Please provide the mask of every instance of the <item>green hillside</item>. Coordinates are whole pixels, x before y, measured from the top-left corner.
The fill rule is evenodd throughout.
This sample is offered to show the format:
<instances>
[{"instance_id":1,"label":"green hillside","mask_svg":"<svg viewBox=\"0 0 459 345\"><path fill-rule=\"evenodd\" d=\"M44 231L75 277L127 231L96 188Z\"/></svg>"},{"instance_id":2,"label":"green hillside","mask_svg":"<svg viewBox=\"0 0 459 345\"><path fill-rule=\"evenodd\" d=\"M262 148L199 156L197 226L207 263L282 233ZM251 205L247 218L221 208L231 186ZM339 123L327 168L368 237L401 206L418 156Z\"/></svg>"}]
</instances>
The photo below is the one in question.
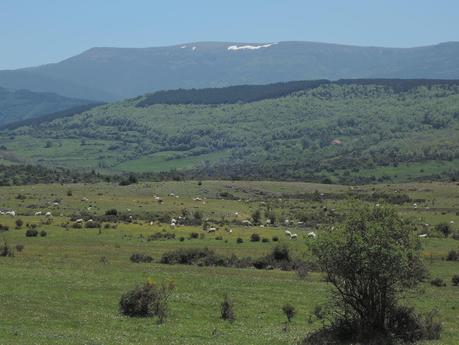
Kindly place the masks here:
<instances>
[{"instance_id":1,"label":"green hillside","mask_svg":"<svg viewBox=\"0 0 459 345\"><path fill-rule=\"evenodd\" d=\"M185 169L201 177L290 179L347 183L442 178L455 178L459 170L459 83L436 81L370 81L366 80L329 83L278 98L271 98L253 102L229 104L157 104L145 106L146 96L118 103L103 105L77 115L0 132L0 159L6 162L41 164L52 166L97 169L103 172L133 171L138 172L153 172Z\"/></svg>"},{"instance_id":2,"label":"green hillside","mask_svg":"<svg viewBox=\"0 0 459 345\"><path fill-rule=\"evenodd\" d=\"M0 87L0 126L14 122L32 119L45 115L66 110L71 108L83 106L93 102L86 100L70 98L47 92L34 92L27 90L11 90Z\"/></svg>"}]
</instances>

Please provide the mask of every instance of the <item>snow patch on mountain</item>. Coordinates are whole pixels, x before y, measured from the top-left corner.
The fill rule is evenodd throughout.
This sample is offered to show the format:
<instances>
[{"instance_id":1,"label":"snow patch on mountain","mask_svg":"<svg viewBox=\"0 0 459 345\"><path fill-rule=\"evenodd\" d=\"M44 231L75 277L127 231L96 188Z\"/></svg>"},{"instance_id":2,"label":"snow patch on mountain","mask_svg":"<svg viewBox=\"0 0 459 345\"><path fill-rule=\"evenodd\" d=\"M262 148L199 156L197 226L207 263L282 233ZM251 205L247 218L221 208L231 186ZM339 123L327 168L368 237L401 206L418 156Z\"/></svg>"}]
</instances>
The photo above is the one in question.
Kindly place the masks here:
<instances>
[{"instance_id":1,"label":"snow patch on mountain","mask_svg":"<svg viewBox=\"0 0 459 345\"><path fill-rule=\"evenodd\" d=\"M231 51L246 50L257 50L263 48L268 48L276 44L277 43L270 43L272 44L258 45L242 45L244 46L233 45L228 47L227 50Z\"/></svg>"}]
</instances>

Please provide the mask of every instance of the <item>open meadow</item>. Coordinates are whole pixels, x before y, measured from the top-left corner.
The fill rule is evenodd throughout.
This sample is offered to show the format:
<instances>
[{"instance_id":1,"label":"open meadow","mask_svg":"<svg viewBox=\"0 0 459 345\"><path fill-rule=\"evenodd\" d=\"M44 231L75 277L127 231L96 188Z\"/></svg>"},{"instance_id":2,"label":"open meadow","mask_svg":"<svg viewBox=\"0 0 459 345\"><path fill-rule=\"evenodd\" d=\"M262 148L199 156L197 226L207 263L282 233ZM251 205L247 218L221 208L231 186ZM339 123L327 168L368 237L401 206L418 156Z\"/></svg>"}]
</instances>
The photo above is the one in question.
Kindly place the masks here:
<instances>
[{"instance_id":1,"label":"open meadow","mask_svg":"<svg viewBox=\"0 0 459 345\"><path fill-rule=\"evenodd\" d=\"M459 185L455 183L419 183L361 186L357 187L289 182L199 181L146 182L124 186L109 183L0 187L0 242L13 249L14 257L0 257L0 344L46 345L59 344L99 345L106 344L177 344L192 345L215 344L278 345L297 344L307 333L322 327L322 321L313 314L316 306L325 304L332 288L313 264L314 260L309 247L316 235L344 219L354 199L371 204L387 203L416 224L416 236L422 235L423 249L422 254L430 276L419 286L404 297L406 303L425 313L437 307L443 324L441 340L422 343L432 345L459 345L459 288L451 283L452 276L459 273L459 261L445 260L450 251L459 251L459 241L456 236L459 229ZM221 256L258 259L268 255L278 243L287 245L293 259L303 261L311 265L308 273L302 275L292 270L247 267L241 268L216 265L189 265L160 263L164 254L173 250L190 248L209 249ZM162 325L151 318L129 318L120 314L118 304L122 294L137 285L145 283L149 279L158 282L171 279L177 285L170 302L170 315ZM231 323L220 319L220 305L226 293L233 299L236 319ZM281 307L287 303L292 304L298 312L288 327ZM152 263L134 263L129 259L136 252L153 257ZM447 239L434 228L441 223L446 223L453 232ZM432 278L441 278L447 286L438 287L431 285ZM37 229L38 236L26 237L26 230ZM287 236L286 231L295 234L297 238Z\"/></svg>"}]
</instances>

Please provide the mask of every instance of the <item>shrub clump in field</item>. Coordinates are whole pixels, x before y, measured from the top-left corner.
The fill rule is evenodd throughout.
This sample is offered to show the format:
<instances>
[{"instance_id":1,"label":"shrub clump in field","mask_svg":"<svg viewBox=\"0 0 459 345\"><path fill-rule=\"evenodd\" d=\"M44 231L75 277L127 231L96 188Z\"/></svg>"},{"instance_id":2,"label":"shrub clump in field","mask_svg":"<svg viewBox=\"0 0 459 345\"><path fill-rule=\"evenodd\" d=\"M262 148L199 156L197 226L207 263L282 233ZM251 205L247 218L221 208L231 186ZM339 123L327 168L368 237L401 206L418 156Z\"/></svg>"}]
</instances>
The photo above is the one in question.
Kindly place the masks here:
<instances>
[{"instance_id":1,"label":"shrub clump in field","mask_svg":"<svg viewBox=\"0 0 459 345\"><path fill-rule=\"evenodd\" d=\"M152 257L142 253L135 253L131 255L130 260L131 262L136 263L150 263L154 260L153 259Z\"/></svg>"},{"instance_id":2,"label":"shrub clump in field","mask_svg":"<svg viewBox=\"0 0 459 345\"><path fill-rule=\"evenodd\" d=\"M240 244L244 242L242 238L238 237L236 241L239 245Z\"/></svg>"},{"instance_id":3,"label":"shrub clump in field","mask_svg":"<svg viewBox=\"0 0 459 345\"><path fill-rule=\"evenodd\" d=\"M17 252L22 252L24 248L24 245L22 244L17 244L16 247L15 246Z\"/></svg>"},{"instance_id":4,"label":"shrub clump in field","mask_svg":"<svg viewBox=\"0 0 459 345\"><path fill-rule=\"evenodd\" d=\"M454 287L455 286L459 286L459 275L454 275L451 280L451 281Z\"/></svg>"},{"instance_id":5,"label":"shrub clump in field","mask_svg":"<svg viewBox=\"0 0 459 345\"><path fill-rule=\"evenodd\" d=\"M442 280L444 279L439 278L435 278L431 280L431 285L434 286L438 287L442 287L446 286L446 283Z\"/></svg>"},{"instance_id":6,"label":"shrub clump in field","mask_svg":"<svg viewBox=\"0 0 459 345\"><path fill-rule=\"evenodd\" d=\"M296 314L296 310L294 306L288 303L284 305L283 304L282 310L287 319L288 322L290 323L292 319L293 319Z\"/></svg>"},{"instance_id":7,"label":"shrub clump in field","mask_svg":"<svg viewBox=\"0 0 459 345\"><path fill-rule=\"evenodd\" d=\"M20 229L23 225L23 221L21 219L17 219L15 222L17 230L18 229Z\"/></svg>"},{"instance_id":8,"label":"shrub clump in field","mask_svg":"<svg viewBox=\"0 0 459 345\"><path fill-rule=\"evenodd\" d=\"M46 237L47 236L47 232L45 230L41 230L39 233L40 236L42 237Z\"/></svg>"},{"instance_id":9,"label":"shrub clump in field","mask_svg":"<svg viewBox=\"0 0 459 345\"><path fill-rule=\"evenodd\" d=\"M14 255L13 249L5 242L1 245L0 246L0 257L13 257Z\"/></svg>"},{"instance_id":10,"label":"shrub clump in field","mask_svg":"<svg viewBox=\"0 0 459 345\"><path fill-rule=\"evenodd\" d=\"M449 261L455 261L459 260L459 251L451 250L448 254L446 260Z\"/></svg>"},{"instance_id":11,"label":"shrub clump in field","mask_svg":"<svg viewBox=\"0 0 459 345\"><path fill-rule=\"evenodd\" d=\"M37 237L39 233L38 234L38 230L34 229L28 229L25 234L26 237Z\"/></svg>"},{"instance_id":12,"label":"shrub clump in field","mask_svg":"<svg viewBox=\"0 0 459 345\"><path fill-rule=\"evenodd\" d=\"M440 223L435 226L435 229L440 233L446 238L450 235L452 231L450 225L446 223Z\"/></svg>"},{"instance_id":13,"label":"shrub clump in field","mask_svg":"<svg viewBox=\"0 0 459 345\"><path fill-rule=\"evenodd\" d=\"M223 301L220 306L221 318L221 319L232 322L235 320L234 304L232 300L228 295L225 295Z\"/></svg>"},{"instance_id":14,"label":"shrub clump in field","mask_svg":"<svg viewBox=\"0 0 459 345\"><path fill-rule=\"evenodd\" d=\"M163 323L168 314L168 303L176 284L172 282L163 282L158 285L153 282L148 282L142 286L138 286L122 295L119 304L121 314L131 317L157 317L159 323Z\"/></svg>"},{"instance_id":15,"label":"shrub clump in field","mask_svg":"<svg viewBox=\"0 0 459 345\"><path fill-rule=\"evenodd\" d=\"M253 242L259 242L261 238L259 234L255 233L253 233L250 238L250 241Z\"/></svg>"}]
</instances>

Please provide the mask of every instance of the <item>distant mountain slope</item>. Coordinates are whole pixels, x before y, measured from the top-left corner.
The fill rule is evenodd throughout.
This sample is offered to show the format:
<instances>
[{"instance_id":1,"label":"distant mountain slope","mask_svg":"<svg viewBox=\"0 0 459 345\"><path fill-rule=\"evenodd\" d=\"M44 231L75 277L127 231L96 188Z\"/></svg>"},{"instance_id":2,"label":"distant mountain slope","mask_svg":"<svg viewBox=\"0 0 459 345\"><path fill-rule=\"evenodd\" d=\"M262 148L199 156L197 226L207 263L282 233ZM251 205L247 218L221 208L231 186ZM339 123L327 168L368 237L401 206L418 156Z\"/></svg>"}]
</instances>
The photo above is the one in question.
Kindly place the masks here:
<instances>
[{"instance_id":1,"label":"distant mountain slope","mask_svg":"<svg viewBox=\"0 0 459 345\"><path fill-rule=\"evenodd\" d=\"M0 87L0 127L7 124L36 118L41 116L79 106L85 105L92 102L87 100L68 98L53 93L35 92L27 90L11 90Z\"/></svg>"},{"instance_id":2,"label":"distant mountain slope","mask_svg":"<svg viewBox=\"0 0 459 345\"><path fill-rule=\"evenodd\" d=\"M68 96L102 100L121 99L155 91L182 88L204 88L246 84L261 84L299 80L358 78L404 78L459 79L459 42L451 42L430 46L414 48L395 48L361 47L343 45L307 42L287 42L254 44L227 42L200 42L167 47L143 48L93 48L78 55L57 63L13 71L0 71L0 84L13 88L25 88L33 90L56 92Z\"/></svg>"},{"instance_id":3,"label":"distant mountain slope","mask_svg":"<svg viewBox=\"0 0 459 345\"><path fill-rule=\"evenodd\" d=\"M70 117L56 119L0 132L0 159L12 163L28 163L109 171L156 172L176 169L193 170L196 176L253 179L290 179L314 181L334 181L342 183L412 180L420 178L442 178L459 176L459 81L405 80L342 80L335 82L321 82L315 86L276 99L268 92L270 85L254 88L270 97L253 102L240 102L228 104L179 104L155 104L139 107L148 96L100 106ZM220 89L230 92L222 99L230 99L235 94L240 94L236 88ZM272 85L272 90L279 90L277 85Z\"/></svg>"}]
</instances>

